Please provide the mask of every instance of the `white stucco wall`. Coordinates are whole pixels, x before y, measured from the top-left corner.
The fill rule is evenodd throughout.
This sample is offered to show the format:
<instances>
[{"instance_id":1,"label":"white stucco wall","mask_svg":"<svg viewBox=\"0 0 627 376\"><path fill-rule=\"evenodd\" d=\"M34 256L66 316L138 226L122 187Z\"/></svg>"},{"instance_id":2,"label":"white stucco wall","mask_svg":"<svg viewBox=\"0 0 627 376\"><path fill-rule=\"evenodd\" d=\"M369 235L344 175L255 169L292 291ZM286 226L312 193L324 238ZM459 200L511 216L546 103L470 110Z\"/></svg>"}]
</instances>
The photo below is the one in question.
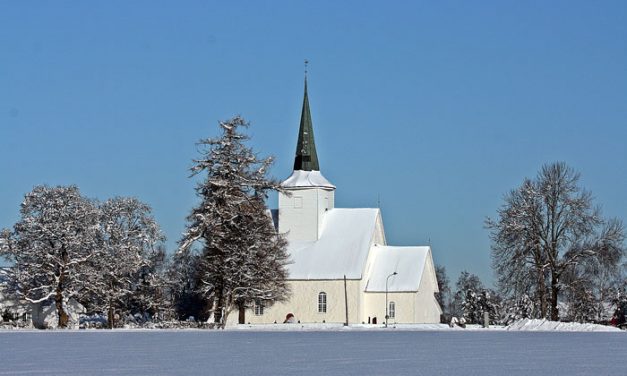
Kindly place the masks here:
<instances>
[{"instance_id":1,"label":"white stucco wall","mask_svg":"<svg viewBox=\"0 0 627 376\"><path fill-rule=\"evenodd\" d=\"M388 293L388 303L394 300L396 307L396 313L395 318L390 318L388 323L413 323L417 322L415 319L416 305L417 301L415 292L396 292L394 293ZM364 305L362 321L367 324L369 317L371 321L375 316L377 319L377 324L383 324L385 321L386 308L385 299L385 293L364 293Z\"/></svg>"},{"instance_id":2,"label":"white stucco wall","mask_svg":"<svg viewBox=\"0 0 627 376\"><path fill-rule=\"evenodd\" d=\"M402 323L440 323L440 318L441 310L433 294L438 291L437 282L431 254L429 252L425 264L425 268L422 274L418 291L398 292L388 292L388 303L394 300L396 307L395 319L389 319L389 322ZM385 319L386 306L385 299L385 292L365 292L362 307L362 321L367 322L369 318L377 317L377 323L383 323Z\"/></svg>"},{"instance_id":3,"label":"white stucco wall","mask_svg":"<svg viewBox=\"0 0 627 376\"><path fill-rule=\"evenodd\" d=\"M334 207L334 190L330 189L314 188L309 188L305 189L290 189L291 197L279 192L279 233L288 233L287 237L288 241L314 241L319 238L322 227L325 212Z\"/></svg>"},{"instance_id":4,"label":"white stucco wall","mask_svg":"<svg viewBox=\"0 0 627 376\"><path fill-rule=\"evenodd\" d=\"M292 313L301 323L343 323L345 319L344 280L297 280L289 282L293 294L288 301L277 303L270 307L264 307L264 315L255 315L253 308L246 311L246 323L256 324L265 323L283 323L288 313ZM433 264L427 263L426 268L423 274L419 292L388 292L388 303L393 300L396 305L396 313L395 318L390 319L389 323L438 323L440 319L440 309L434 297L435 285ZM383 324L385 320L385 292L365 293L361 287L361 280L348 280L347 285L349 316L349 323L367 323L369 318L377 317L378 324ZM327 293L327 313L318 313L318 295L321 291ZM238 314L235 310L229 314L228 325L235 325L238 321Z\"/></svg>"},{"instance_id":5,"label":"white stucco wall","mask_svg":"<svg viewBox=\"0 0 627 376\"><path fill-rule=\"evenodd\" d=\"M426 261L425 269L422 276L419 289L416 297L417 301L416 308L416 322L429 322L438 323L440 322L441 308L435 298L434 293L439 291L432 257L430 253Z\"/></svg>"},{"instance_id":6,"label":"white stucco wall","mask_svg":"<svg viewBox=\"0 0 627 376\"><path fill-rule=\"evenodd\" d=\"M301 323L320 323L324 321L328 323L343 323L345 319L345 305L344 284L343 280L294 280L289 282L292 292L290 299L285 302L276 303L270 307L264 307L264 315L254 315L254 310L249 308L246 312L246 323L283 323L288 313L292 313ZM347 280L348 303L349 313L349 323L360 323L360 302L361 294L359 280ZM319 292L325 292L327 296L327 313L318 313L318 296ZM238 323L238 314L235 310L229 314L227 324L234 325Z\"/></svg>"}]
</instances>

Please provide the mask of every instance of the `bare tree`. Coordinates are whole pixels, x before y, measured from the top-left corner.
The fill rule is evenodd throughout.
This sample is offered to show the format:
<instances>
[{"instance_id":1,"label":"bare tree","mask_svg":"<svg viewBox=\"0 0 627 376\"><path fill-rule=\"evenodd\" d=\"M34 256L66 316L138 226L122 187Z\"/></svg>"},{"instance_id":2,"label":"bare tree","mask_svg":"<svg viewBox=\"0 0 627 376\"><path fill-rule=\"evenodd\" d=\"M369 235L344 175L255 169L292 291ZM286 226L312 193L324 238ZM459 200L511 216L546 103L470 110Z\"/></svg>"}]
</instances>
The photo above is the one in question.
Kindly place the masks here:
<instances>
[{"instance_id":1,"label":"bare tree","mask_svg":"<svg viewBox=\"0 0 627 376\"><path fill-rule=\"evenodd\" d=\"M139 298L141 294L146 295L146 289L155 282L156 276L151 271L165 254L158 246L165 239L151 213L151 208L135 198L116 197L108 200L101 205L101 215L99 219L102 230L102 239L100 257L92 261L99 272L89 277L94 282L89 284L93 297L92 302L107 313L109 327L113 328L115 324L115 311L126 315L131 309L129 301ZM157 296L141 298L144 305Z\"/></svg>"},{"instance_id":2,"label":"bare tree","mask_svg":"<svg viewBox=\"0 0 627 376\"><path fill-rule=\"evenodd\" d=\"M55 304L58 316L58 326L64 328L68 326L69 320L67 305L70 299L78 299L88 289L87 282L93 273L92 260L99 257L100 251L101 230L99 226L100 210L94 202L83 197L76 186L58 187L37 186L26 195L21 207L21 219L14 226L13 231L6 230L2 232L2 252L13 264L9 274L17 294L29 302L36 303L52 300Z\"/></svg>"},{"instance_id":3,"label":"bare tree","mask_svg":"<svg viewBox=\"0 0 627 376\"><path fill-rule=\"evenodd\" d=\"M174 255L171 263L167 271L167 278L169 298L177 318L180 320L189 320L190 318L201 321L206 321L209 317L210 305L207 299L199 292L201 284L201 270L200 266L202 254L192 249L183 252L179 252Z\"/></svg>"},{"instance_id":4,"label":"bare tree","mask_svg":"<svg viewBox=\"0 0 627 376\"><path fill-rule=\"evenodd\" d=\"M565 277L568 272L582 263L609 258L620 259L624 256L624 235L622 223L616 219L604 220L598 207L593 206L591 193L578 186L580 175L564 163L554 163L543 166L535 180L526 179L521 186L506 195L504 205L498 210L498 220L487 219L486 225L491 231L493 265L498 276L500 287L511 293L525 293L524 289L530 286L523 281L533 281L542 316L547 316L547 300L551 320L559 320L558 300L565 287Z\"/></svg>"},{"instance_id":5,"label":"bare tree","mask_svg":"<svg viewBox=\"0 0 627 376\"><path fill-rule=\"evenodd\" d=\"M498 211L499 216L498 221L487 220L487 227L491 229L493 267L496 271L498 286L503 293L517 300L523 296L533 296L540 310L540 317L547 317L548 297L546 279L548 262L540 238L543 216L542 212L543 204L534 182L529 179L525 179L522 185L505 196L505 203Z\"/></svg>"}]
</instances>

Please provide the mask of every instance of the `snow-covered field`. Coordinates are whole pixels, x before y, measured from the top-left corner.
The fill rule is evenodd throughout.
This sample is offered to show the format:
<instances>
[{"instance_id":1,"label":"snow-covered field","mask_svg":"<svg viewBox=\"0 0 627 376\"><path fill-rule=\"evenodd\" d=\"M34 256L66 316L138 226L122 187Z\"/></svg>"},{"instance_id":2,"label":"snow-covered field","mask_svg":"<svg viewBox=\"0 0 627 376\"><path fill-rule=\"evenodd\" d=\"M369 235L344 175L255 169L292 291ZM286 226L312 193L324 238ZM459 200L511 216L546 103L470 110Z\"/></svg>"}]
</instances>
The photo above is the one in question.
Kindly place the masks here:
<instances>
[{"instance_id":1,"label":"snow-covered field","mask_svg":"<svg viewBox=\"0 0 627 376\"><path fill-rule=\"evenodd\" d=\"M235 330L219 331L184 330L174 331L147 330L125 331L0 331L0 375L239 375L482 375L627 375L627 333L563 332L534 332L495 330L441 330L433 331L397 330L389 328L385 330L280 331Z\"/></svg>"}]
</instances>

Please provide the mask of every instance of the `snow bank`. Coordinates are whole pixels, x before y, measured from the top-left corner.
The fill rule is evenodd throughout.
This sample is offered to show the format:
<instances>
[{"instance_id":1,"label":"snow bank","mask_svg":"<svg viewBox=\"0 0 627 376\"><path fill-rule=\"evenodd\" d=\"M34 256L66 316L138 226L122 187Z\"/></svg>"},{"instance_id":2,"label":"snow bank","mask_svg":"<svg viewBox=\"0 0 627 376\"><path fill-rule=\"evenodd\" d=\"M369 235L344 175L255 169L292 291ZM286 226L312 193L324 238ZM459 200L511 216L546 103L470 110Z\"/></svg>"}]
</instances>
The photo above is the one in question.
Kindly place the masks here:
<instances>
[{"instance_id":1,"label":"snow bank","mask_svg":"<svg viewBox=\"0 0 627 376\"><path fill-rule=\"evenodd\" d=\"M505 328L506 330L513 331L562 331L585 332L604 332L621 331L618 328L596 324L585 324L570 322L560 322L536 319L524 319L513 323Z\"/></svg>"}]
</instances>

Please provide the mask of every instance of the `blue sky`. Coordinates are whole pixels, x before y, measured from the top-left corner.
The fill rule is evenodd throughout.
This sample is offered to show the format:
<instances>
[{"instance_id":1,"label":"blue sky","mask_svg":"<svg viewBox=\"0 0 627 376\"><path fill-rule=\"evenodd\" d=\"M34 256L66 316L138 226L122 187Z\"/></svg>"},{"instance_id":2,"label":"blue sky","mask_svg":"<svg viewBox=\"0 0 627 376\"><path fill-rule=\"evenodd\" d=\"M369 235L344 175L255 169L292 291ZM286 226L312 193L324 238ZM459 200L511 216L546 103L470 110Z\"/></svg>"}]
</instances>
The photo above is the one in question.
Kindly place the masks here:
<instances>
[{"instance_id":1,"label":"blue sky","mask_svg":"<svg viewBox=\"0 0 627 376\"><path fill-rule=\"evenodd\" d=\"M297 2L35 1L2 1L0 5L0 228L9 227L19 218L19 206L24 194L39 184L77 184L85 195L103 200L116 195L135 196L150 204L168 239L168 249L173 250L196 199L188 170L196 154L196 140L217 135L217 122L239 113L251 122L252 146L261 154L277 157L272 174L281 180L291 173L302 100L303 60L309 58L309 93L321 171L337 186L337 207L375 207L379 196L388 242L394 245L432 244L435 262L446 266L453 281L464 268L491 282L489 239L482 222L501 205L503 194L537 172L544 162L565 161L582 173L582 185L591 190L606 215L625 219L627 182L627 2L533 1L332 2L320 1Z\"/></svg>"}]
</instances>

